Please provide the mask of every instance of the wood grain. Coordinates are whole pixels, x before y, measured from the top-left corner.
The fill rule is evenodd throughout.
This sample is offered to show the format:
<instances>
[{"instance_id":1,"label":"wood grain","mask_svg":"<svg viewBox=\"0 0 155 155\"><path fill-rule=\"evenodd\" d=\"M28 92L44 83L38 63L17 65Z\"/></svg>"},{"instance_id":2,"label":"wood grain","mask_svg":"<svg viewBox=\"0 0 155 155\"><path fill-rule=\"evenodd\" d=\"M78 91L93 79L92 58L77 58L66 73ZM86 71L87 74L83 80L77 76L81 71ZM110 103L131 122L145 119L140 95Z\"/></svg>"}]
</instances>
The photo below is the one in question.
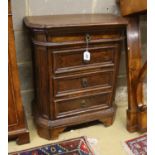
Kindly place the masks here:
<instances>
[{"instance_id":1,"label":"wood grain","mask_svg":"<svg viewBox=\"0 0 155 155\"><path fill-rule=\"evenodd\" d=\"M28 131L23 107L22 102L20 91L20 86L18 72L16 60L16 55L14 39L13 26L12 21L11 8L11 1L9 0L9 7L8 32L8 36L9 40L8 41L9 45L8 54L8 129L9 139L16 139L17 144L24 144L29 142L29 131Z\"/></svg>"},{"instance_id":2,"label":"wood grain","mask_svg":"<svg viewBox=\"0 0 155 155\"><path fill-rule=\"evenodd\" d=\"M146 61L142 67L141 44L139 21L139 16L144 13L146 13L147 7L147 1L145 0L139 0L135 1L131 0L120 0L120 4L121 10L123 16L126 16L126 19L128 19L127 36L127 68L128 88L128 100L127 121L127 127L128 131L132 132L137 131L141 131L145 132L147 129L147 108L145 104L144 105L143 94L143 80L146 74L147 65Z\"/></svg>"},{"instance_id":3,"label":"wood grain","mask_svg":"<svg viewBox=\"0 0 155 155\"><path fill-rule=\"evenodd\" d=\"M129 15L146 12L147 8L147 0L135 0L137 1L133 0L120 0L120 6L121 12L123 16L127 16Z\"/></svg>"}]
</instances>

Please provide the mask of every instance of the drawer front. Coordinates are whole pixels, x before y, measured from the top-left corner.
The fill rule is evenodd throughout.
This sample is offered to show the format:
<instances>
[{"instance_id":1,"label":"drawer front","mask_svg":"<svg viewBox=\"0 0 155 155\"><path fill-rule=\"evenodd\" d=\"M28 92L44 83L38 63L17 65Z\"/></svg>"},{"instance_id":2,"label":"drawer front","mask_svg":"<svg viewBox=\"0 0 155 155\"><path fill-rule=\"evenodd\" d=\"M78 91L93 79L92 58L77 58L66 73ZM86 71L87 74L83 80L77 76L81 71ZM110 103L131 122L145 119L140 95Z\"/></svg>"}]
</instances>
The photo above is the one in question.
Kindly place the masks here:
<instances>
[{"instance_id":1,"label":"drawer front","mask_svg":"<svg viewBox=\"0 0 155 155\"><path fill-rule=\"evenodd\" d=\"M107 31L89 32L86 31L82 33L75 33L74 31L74 34L67 34L63 35L62 33L59 35L55 35L55 37L53 32L51 36L49 34L48 38L48 41L54 43L68 43L73 42L77 43L82 42L86 42L87 36L89 36L91 42L100 41L107 39L116 39L121 37L122 33L122 31L111 30L107 30Z\"/></svg>"},{"instance_id":2,"label":"drawer front","mask_svg":"<svg viewBox=\"0 0 155 155\"><path fill-rule=\"evenodd\" d=\"M75 91L81 90L85 90L90 88L101 87L105 87L109 86L110 87L112 86L113 78L113 73L112 69L108 71L96 72L85 73L81 75L82 74L71 75L63 77L55 77L54 84L55 91L55 95L56 97L63 94Z\"/></svg>"},{"instance_id":3,"label":"drawer front","mask_svg":"<svg viewBox=\"0 0 155 155\"><path fill-rule=\"evenodd\" d=\"M61 73L67 71L74 70L72 69L77 69L82 67L86 67L89 65L97 65L102 63L103 64L114 64L115 59L115 55L117 51L117 46L107 46L109 47L104 46L106 47L89 48L89 50L88 50L90 54L90 59L86 61L84 58L84 54L86 50L85 48L81 49L74 49L70 50L56 51L53 52L53 60L51 55L51 60L52 58L54 65L53 63L55 73Z\"/></svg>"},{"instance_id":4,"label":"drawer front","mask_svg":"<svg viewBox=\"0 0 155 155\"><path fill-rule=\"evenodd\" d=\"M74 115L78 113L86 112L92 110L101 110L101 108L108 108L110 106L111 94L111 93L104 93L100 94L84 97L63 101L55 102L56 112L56 116L57 118L62 117L68 116L70 115Z\"/></svg>"}]
</instances>

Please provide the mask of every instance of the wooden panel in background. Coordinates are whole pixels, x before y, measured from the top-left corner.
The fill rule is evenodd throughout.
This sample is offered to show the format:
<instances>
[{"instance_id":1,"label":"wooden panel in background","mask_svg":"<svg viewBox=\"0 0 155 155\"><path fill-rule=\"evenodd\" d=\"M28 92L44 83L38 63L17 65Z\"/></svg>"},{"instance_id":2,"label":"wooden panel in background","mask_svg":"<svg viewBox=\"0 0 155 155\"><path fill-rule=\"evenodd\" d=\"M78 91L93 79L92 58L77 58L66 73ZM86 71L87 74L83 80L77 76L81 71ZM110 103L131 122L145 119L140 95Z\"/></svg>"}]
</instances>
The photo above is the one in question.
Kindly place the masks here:
<instances>
[{"instance_id":1,"label":"wooden panel in background","mask_svg":"<svg viewBox=\"0 0 155 155\"><path fill-rule=\"evenodd\" d=\"M9 13L8 22L8 42L9 44L8 51L8 89L8 130L9 140L14 139L16 139L17 144L24 144L29 142L29 132L27 128L27 124L26 121L23 107L22 102L20 91L20 86L18 72L16 60L16 53L15 49L14 36L12 20L11 9L11 1L9 0L9 10L8 15Z\"/></svg>"},{"instance_id":2,"label":"wooden panel in background","mask_svg":"<svg viewBox=\"0 0 155 155\"><path fill-rule=\"evenodd\" d=\"M137 13L143 12L147 10L147 0L120 0L119 4L120 2L120 7L122 15L125 16Z\"/></svg>"}]
</instances>

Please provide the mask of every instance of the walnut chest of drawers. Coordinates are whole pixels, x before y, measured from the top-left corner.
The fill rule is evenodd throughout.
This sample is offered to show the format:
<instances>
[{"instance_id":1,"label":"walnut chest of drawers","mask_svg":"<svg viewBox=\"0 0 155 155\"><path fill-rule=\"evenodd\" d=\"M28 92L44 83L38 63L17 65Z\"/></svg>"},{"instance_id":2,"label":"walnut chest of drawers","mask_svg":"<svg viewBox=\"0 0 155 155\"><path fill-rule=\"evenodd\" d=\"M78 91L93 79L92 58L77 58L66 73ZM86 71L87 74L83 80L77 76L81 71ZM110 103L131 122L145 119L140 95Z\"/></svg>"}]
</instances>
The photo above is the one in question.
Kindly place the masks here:
<instances>
[{"instance_id":1,"label":"walnut chest of drawers","mask_svg":"<svg viewBox=\"0 0 155 155\"><path fill-rule=\"evenodd\" d=\"M114 103L117 73L118 71L121 47L124 36L127 23L123 18L112 15L100 14L92 15L87 14L83 15L64 15L42 16L33 16L24 18L25 25L29 28L32 41L35 78L35 101L33 105L33 111L35 123L36 123L39 135L47 139L54 139L58 137L59 133L63 131L68 126L69 126L95 120L98 120L104 123L104 125L108 126L112 124L115 114L116 107Z\"/></svg>"}]
</instances>

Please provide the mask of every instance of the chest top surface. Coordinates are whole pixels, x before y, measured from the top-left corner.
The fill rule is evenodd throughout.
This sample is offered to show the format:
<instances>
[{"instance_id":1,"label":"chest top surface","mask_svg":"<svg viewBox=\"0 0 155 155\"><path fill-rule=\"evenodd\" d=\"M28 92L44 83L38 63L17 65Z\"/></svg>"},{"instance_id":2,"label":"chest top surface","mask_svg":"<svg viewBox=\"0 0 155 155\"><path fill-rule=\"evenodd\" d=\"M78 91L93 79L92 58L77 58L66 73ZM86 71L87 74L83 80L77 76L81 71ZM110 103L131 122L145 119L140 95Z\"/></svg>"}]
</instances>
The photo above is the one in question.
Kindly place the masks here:
<instances>
[{"instance_id":1,"label":"chest top surface","mask_svg":"<svg viewBox=\"0 0 155 155\"><path fill-rule=\"evenodd\" d=\"M47 29L54 28L58 28L63 27L63 28L67 27L71 27L88 26L104 26L113 25L111 26L120 25L127 25L127 20L122 17L114 15L108 14L75 14L73 15L54 15L36 16L28 16L24 18L25 25L30 28L37 28L42 29L46 28Z\"/></svg>"}]
</instances>

